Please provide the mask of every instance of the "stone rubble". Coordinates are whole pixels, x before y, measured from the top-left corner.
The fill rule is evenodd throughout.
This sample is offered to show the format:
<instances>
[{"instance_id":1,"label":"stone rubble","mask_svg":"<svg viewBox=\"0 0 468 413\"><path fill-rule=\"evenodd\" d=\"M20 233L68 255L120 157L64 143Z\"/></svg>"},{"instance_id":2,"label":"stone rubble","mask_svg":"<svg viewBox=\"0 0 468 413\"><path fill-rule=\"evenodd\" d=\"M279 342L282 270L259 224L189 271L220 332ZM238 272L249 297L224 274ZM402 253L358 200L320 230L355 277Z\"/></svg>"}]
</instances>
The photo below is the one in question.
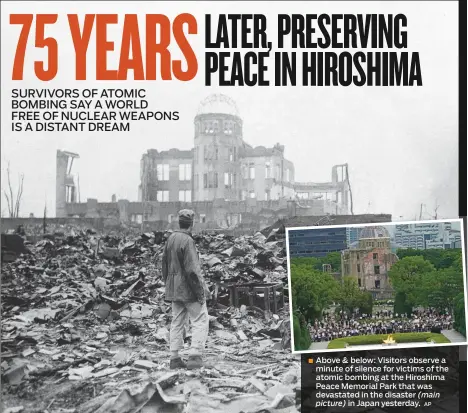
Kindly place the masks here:
<instances>
[{"instance_id":1,"label":"stone rubble","mask_svg":"<svg viewBox=\"0 0 468 413\"><path fill-rule=\"evenodd\" d=\"M63 230L41 237L35 242L25 242L26 248L11 262L2 262L2 388L3 412L113 412L117 413L132 412L299 412L300 360L290 352L289 311L285 292L286 305L275 314L262 308L242 304L237 308L230 303L229 286L247 283L287 283L284 240L277 228L263 233L235 238L221 234L194 235L208 285L215 298L209 303L210 332L205 354L205 367L197 371L169 371L169 347L170 309L165 300L160 268L166 233L126 234L99 234L94 231L67 227ZM190 327L186 333L186 352L190 341Z\"/></svg>"}]
</instances>

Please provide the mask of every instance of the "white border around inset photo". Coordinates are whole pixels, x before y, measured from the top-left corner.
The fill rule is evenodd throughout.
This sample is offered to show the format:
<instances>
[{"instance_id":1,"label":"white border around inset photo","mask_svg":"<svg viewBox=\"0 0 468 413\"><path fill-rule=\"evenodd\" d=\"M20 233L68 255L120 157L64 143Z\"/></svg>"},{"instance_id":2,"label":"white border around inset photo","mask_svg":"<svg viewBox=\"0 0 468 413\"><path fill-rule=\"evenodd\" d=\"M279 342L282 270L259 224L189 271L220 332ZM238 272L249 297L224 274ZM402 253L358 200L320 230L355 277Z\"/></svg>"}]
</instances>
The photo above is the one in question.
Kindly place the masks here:
<instances>
[{"instance_id":1,"label":"white border around inset photo","mask_svg":"<svg viewBox=\"0 0 468 413\"><path fill-rule=\"evenodd\" d=\"M464 292L465 314L465 326L468 326L467 278L465 247L465 241L464 224L461 218L456 219L444 219L432 220L410 221L403 221L359 224L339 225L317 226L294 227L286 228L286 244L287 264L290 322L291 344L291 350L293 354L310 354L328 352L334 352L372 350L389 350L407 348L422 348L452 346L464 346L468 345L468 340L465 336L465 342L437 343L430 345L424 342L406 343L390 347L384 347L381 345L373 345L351 346L347 348L335 349L321 349L295 350L294 339L293 310L291 280L289 240L289 231L300 230L308 230L332 228L345 228L368 227L382 226L384 227L410 224L443 223L456 222L460 223L462 250Z\"/></svg>"}]
</instances>

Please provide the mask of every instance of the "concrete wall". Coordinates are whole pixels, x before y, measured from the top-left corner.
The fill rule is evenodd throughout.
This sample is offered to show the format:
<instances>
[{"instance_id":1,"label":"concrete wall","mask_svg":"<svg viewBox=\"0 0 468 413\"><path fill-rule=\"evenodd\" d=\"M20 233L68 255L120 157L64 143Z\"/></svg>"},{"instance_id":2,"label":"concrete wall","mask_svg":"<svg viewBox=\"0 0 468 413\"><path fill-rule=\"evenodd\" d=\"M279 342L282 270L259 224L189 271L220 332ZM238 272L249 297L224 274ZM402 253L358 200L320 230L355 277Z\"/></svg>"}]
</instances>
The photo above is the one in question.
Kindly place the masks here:
<instances>
[{"instance_id":1,"label":"concrete wall","mask_svg":"<svg viewBox=\"0 0 468 413\"><path fill-rule=\"evenodd\" d=\"M321 225L347 225L373 223L383 223L392 221L392 214L366 214L352 215L308 216L297 216L293 213L291 218L284 225L288 227L298 227L314 225L320 221Z\"/></svg>"},{"instance_id":2,"label":"concrete wall","mask_svg":"<svg viewBox=\"0 0 468 413\"><path fill-rule=\"evenodd\" d=\"M73 217L75 214L84 217L119 218L122 222L131 221L131 215L141 215L144 213L148 220L154 221L167 219L168 215L175 214L180 210L186 208L192 209L198 214L204 214L208 217L215 217L216 214L235 213L247 213L258 214L263 210L269 210L274 215L278 211L288 208L288 201L284 200L268 201L259 201L255 199L248 199L244 201L226 201L223 199L217 199L213 201L205 201L188 203L184 202L131 202L127 200L120 200L116 203L99 203L94 199L88 199L86 203L81 203L67 204L67 216Z\"/></svg>"},{"instance_id":3,"label":"concrete wall","mask_svg":"<svg viewBox=\"0 0 468 413\"><path fill-rule=\"evenodd\" d=\"M85 203L67 204L66 214L70 217L77 216L91 218L113 219L125 223L141 223L145 214L145 221L164 221L169 223L171 215L176 218L179 210L186 208L195 210L195 222L211 223L213 227L219 228L223 220L228 220L229 215L241 214L240 223L253 222L267 222L266 226L279 219L289 218L288 226L302 226L315 225L316 221L323 220L322 225L349 225L363 223L376 223L391 222L392 218L390 214L339 215L343 212L339 210L337 215L325 215L323 206L318 201L301 201L301 205L309 205L311 208L298 208L295 201L280 200L272 201L261 201L254 199L247 199L243 201L227 201L220 199L213 201L185 203L181 202L131 202L127 200L120 200L116 203L98 203L95 199L90 199Z\"/></svg>"},{"instance_id":4,"label":"concrete wall","mask_svg":"<svg viewBox=\"0 0 468 413\"><path fill-rule=\"evenodd\" d=\"M323 219L331 219L333 224L340 225L371 222L391 222L391 215L369 215L318 217L289 217L290 209L285 208L274 211L264 208L258 213L249 212L252 207L239 201L238 209L242 204L246 211L242 213L241 221L237 226L229 228L225 226L221 229L218 222L213 221L213 217L219 218L222 202L218 204L212 203L206 203L206 208L211 207L211 217L207 208L203 211L207 212L204 223L200 221L201 214L199 209L195 219L194 232L198 233L206 231L220 231L224 234L236 235L252 234L273 224L288 227L314 225L319 221L324 225L331 225ZM81 228L92 228L100 231L121 229L125 228L129 229L134 228L138 233L143 227L143 231L174 229L178 228L177 212L174 212L174 220L169 224L167 217L159 220L145 221L142 226L141 222L123 221L114 217L104 218L75 218L71 217L61 218L46 218L47 232L52 232L60 230L60 226L73 226ZM1 232L17 229L19 225L23 225L29 234L42 234L43 228L43 218L1 218ZM121 202L118 206L122 213L131 217L139 203L131 203L127 201ZM117 205L109 203L107 205L115 209ZM175 206L180 207L182 203L171 203ZM162 212L169 213L169 209ZM269 203L259 203L265 205ZM222 216L223 220L227 216Z\"/></svg>"},{"instance_id":5,"label":"concrete wall","mask_svg":"<svg viewBox=\"0 0 468 413\"><path fill-rule=\"evenodd\" d=\"M100 219L111 222L115 222L125 225L141 225L142 223L155 230L171 228L173 221L177 226L177 215L179 210L187 208L195 211L195 226L200 230L219 228L227 229L237 227L244 227L259 230L275 222L279 219L289 218L294 210L287 205L292 201L281 200L271 201L259 201L255 199L248 199L244 201L227 201L219 199L213 201L185 203L181 202L131 202L127 200L120 200L116 203L100 203L93 199L88 199L86 203L67 204L67 215L71 218L76 217Z\"/></svg>"},{"instance_id":6,"label":"concrete wall","mask_svg":"<svg viewBox=\"0 0 468 413\"><path fill-rule=\"evenodd\" d=\"M72 218L68 217L64 218L46 218L46 225L48 232L52 229L59 229L60 226L65 226L69 225L81 228L90 228L98 230L102 230L106 228L114 226L117 224L115 220L99 218ZM28 229L35 233L42 232L43 226L43 218L1 218L1 231L6 232L12 230L16 230L22 224L28 233Z\"/></svg>"}]
</instances>

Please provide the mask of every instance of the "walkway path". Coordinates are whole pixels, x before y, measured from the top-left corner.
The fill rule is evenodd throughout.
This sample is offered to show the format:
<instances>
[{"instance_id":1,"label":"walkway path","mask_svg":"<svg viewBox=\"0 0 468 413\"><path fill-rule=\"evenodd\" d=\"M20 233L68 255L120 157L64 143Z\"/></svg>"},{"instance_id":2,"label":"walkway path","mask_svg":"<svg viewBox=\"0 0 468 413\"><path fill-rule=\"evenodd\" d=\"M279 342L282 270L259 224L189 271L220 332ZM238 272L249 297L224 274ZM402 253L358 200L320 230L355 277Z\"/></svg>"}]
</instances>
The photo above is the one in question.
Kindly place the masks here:
<instances>
[{"instance_id":1,"label":"walkway path","mask_svg":"<svg viewBox=\"0 0 468 413\"><path fill-rule=\"evenodd\" d=\"M327 342L313 342L309 348L309 350L320 350L327 349L328 345L329 345L330 341L325 341Z\"/></svg>"},{"instance_id":2,"label":"walkway path","mask_svg":"<svg viewBox=\"0 0 468 413\"><path fill-rule=\"evenodd\" d=\"M455 330L442 330L441 333L448 339L453 343L463 342L467 342L467 339L462 334Z\"/></svg>"}]
</instances>

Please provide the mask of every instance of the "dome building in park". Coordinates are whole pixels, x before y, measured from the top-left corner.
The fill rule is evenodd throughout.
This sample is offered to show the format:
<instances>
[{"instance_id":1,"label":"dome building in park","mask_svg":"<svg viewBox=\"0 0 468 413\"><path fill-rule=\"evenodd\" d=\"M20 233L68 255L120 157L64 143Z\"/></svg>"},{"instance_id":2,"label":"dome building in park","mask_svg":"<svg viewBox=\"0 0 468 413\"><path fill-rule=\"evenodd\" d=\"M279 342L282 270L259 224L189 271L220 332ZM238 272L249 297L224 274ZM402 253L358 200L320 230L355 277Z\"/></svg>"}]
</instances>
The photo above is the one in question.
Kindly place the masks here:
<instances>
[{"instance_id":1,"label":"dome building in park","mask_svg":"<svg viewBox=\"0 0 468 413\"><path fill-rule=\"evenodd\" d=\"M387 229L382 226L370 226L362 229L360 232L359 240L351 245L348 249L342 251L341 256L341 260L342 276L353 276L357 278L359 287L372 293L374 299L385 299L393 297L393 291L390 284L388 274L389 270L399 259L392 250L391 238Z\"/></svg>"}]
</instances>

